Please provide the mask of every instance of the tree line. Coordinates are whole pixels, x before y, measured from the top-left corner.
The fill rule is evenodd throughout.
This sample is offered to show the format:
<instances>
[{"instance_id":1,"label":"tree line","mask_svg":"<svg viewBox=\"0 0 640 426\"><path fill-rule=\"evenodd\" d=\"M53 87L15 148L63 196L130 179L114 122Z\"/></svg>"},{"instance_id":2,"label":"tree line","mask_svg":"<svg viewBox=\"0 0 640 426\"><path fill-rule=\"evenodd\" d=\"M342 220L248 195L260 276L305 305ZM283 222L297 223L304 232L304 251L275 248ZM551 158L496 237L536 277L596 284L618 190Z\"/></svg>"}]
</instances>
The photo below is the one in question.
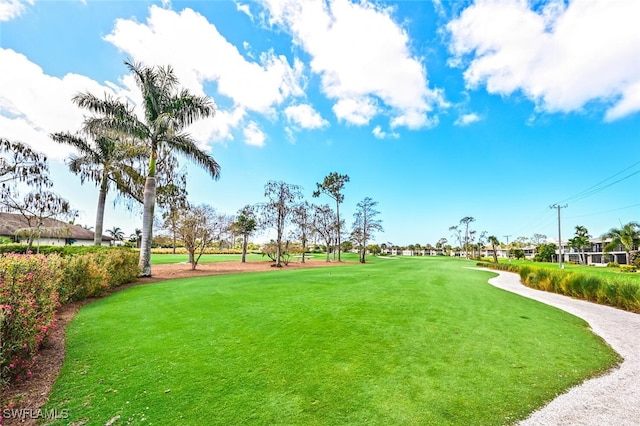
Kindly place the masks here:
<instances>
[{"instance_id":1,"label":"tree line","mask_svg":"<svg viewBox=\"0 0 640 426\"><path fill-rule=\"evenodd\" d=\"M178 154L203 168L213 180L220 178L221 168L213 157L198 147L194 137L187 132L188 126L201 119L215 116L214 101L206 96L198 96L181 87L172 67L151 67L125 60L125 65L134 77L142 99L139 112L126 102L106 94L102 98L89 92L76 94L72 100L80 108L87 112L81 128L75 131L62 131L50 134L53 141L73 147L78 152L67 159L69 170L80 177L81 183L90 182L98 187L94 244L102 245L106 199L109 191L116 191L116 200L130 207L142 204L142 225L136 238L140 248L139 268L142 276L151 276L150 260L156 204L161 210L165 224L173 229L174 241L179 236L188 250L194 268L197 263L196 257L215 235L220 217L210 205L194 206L187 201L186 174L180 171ZM317 184L313 197L327 196L335 202L335 212L327 205L318 206L303 202L300 186L270 180L265 186L265 202L246 206L239 211L231 227L244 237L243 251L245 255L249 236L257 229L275 228L276 234L276 265L281 266L284 232L289 223L294 223L303 245L313 236L320 236L328 247L336 246L339 262L344 221L340 217L340 206L344 200L343 189L350 177L333 172ZM66 199L49 190L53 185L49 178L46 157L20 142L0 139L0 202L5 210L19 212L27 219L28 229L39 229L44 218L64 218L73 220L77 215ZM366 245L374 231L382 230L374 201L368 197L357 205L351 238L360 248L360 260L364 262ZM26 196L20 197L17 184L25 184L30 190ZM38 232L30 232L29 242L39 237Z\"/></svg>"}]
</instances>

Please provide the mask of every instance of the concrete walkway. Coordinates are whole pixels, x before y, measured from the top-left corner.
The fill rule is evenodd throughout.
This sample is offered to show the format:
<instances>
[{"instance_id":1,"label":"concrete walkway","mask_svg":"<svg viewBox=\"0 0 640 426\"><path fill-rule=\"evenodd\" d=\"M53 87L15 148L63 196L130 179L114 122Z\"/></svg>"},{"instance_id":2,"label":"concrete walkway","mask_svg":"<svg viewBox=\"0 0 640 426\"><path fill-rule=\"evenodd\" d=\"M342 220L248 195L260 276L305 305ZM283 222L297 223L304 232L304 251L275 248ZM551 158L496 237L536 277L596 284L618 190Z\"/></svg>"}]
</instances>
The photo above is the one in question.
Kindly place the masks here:
<instances>
[{"instance_id":1,"label":"concrete walkway","mask_svg":"<svg viewBox=\"0 0 640 426\"><path fill-rule=\"evenodd\" d=\"M544 303L561 309L587 321L594 333L602 337L616 351L624 358L624 362L616 369L604 376L589 380L560 396L522 422L517 424L521 426L542 425L636 426L640 425L640 315L552 293L531 289L520 283L519 274L490 270L500 275L488 281L491 285Z\"/></svg>"}]
</instances>

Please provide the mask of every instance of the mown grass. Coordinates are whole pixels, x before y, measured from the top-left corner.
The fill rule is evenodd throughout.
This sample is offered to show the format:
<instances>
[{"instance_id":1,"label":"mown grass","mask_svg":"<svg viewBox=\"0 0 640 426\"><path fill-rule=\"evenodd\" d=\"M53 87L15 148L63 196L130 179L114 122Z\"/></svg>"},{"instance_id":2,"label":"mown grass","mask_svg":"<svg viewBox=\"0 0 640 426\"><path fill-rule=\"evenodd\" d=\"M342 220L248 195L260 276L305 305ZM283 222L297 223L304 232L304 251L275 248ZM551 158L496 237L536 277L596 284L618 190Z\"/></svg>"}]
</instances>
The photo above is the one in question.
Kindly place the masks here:
<instances>
[{"instance_id":1,"label":"mown grass","mask_svg":"<svg viewBox=\"0 0 640 426\"><path fill-rule=\"evenodd\" d=\"M376 260L366 265L221 276L178 280L131 288L84 307L67 329L67 358L46 409L67 409L70 417L63 423L104 424L119 415L117 424L140 423L155 425L246 424L332 425L336 424L505 425L523 417L569 387L616 364L616 354L589 331L586 323L561 311L487 285L491 272L463 269L474 264L456 259L420 259Z\"/></svg>"}]
</instances>

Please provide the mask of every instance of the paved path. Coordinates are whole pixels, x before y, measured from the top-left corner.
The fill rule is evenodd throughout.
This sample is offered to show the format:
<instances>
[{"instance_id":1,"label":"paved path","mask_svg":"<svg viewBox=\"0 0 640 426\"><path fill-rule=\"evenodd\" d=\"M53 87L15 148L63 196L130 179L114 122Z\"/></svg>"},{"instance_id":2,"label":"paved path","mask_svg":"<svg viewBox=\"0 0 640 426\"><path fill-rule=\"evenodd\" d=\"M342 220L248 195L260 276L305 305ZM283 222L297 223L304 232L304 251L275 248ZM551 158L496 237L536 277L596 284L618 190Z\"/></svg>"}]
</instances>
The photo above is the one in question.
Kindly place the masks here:
<instances>
[{"instance_id":1,"label":"paved path","mask_svg":"<svg viewBox=\"0 0 640 426\"><path fill-rule=\"evenodd\" d=\"M492 270L500 275L488 281L491 285L544 303L566 311L587 321L593 331L605 340L624 358L624 362L610 373L601 377L589 380L560 396L522 422L517 424L521 426L543 425L636 426L640 426L640 315L552 293L532 289L522 285L518 274Z\"/></svg>"}]
</instances>

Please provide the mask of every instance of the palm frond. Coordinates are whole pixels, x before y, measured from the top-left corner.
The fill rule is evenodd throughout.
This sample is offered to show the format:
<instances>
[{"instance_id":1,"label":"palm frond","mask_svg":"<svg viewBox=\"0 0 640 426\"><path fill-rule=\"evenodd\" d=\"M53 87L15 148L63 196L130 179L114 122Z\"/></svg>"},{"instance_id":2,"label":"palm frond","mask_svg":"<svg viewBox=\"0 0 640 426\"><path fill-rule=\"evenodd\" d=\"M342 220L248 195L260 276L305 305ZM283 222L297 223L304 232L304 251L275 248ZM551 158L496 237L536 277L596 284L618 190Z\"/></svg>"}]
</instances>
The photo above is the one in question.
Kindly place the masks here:
<instances>
[{"instance_id":1,"label":"palm frond","mask_svg":"<svg viewBox=\"0 0 640 426\"><path fill-rule=\"evenodd\" d=\"M220 166L211 155L208 154L198 148L192 138L187 134L181 133L183 134L178 134L164 141L170 146L206 170L213 179L219 179L220 175Z\"/></svg>"}]
</instances>

